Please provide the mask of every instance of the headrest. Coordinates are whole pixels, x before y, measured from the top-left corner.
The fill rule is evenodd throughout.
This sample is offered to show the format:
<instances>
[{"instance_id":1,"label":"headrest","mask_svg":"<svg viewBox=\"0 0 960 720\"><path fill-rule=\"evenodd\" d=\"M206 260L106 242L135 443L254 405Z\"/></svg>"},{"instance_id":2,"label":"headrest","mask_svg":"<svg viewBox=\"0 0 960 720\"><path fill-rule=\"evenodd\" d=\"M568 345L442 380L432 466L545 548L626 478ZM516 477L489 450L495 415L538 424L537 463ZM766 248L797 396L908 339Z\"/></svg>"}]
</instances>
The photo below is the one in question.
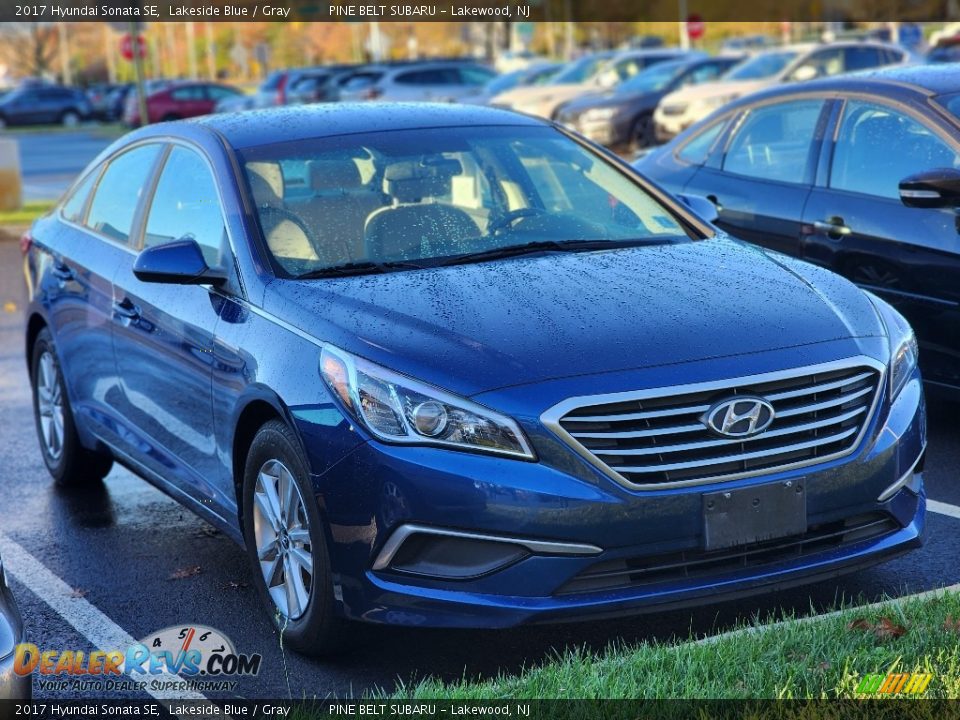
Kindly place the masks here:
<instances>
[{"instance_id":1,"label":"headrest","mask_svg":"<svg viewBox=\"0 0 960 720\"><path fill-rule=\"evenodd\" d=\"M384 191L401 203L421 201L424 197L437 197L450 194L453 176L462 173L462 165L458 160L448 159L439 159L433 161L423 162L413 161L396 163L387 167L384 173Z\"/></svg>"},{"instance_id":2,"label":"headrest","mask_svg":"<svg viewBox=\"0 0 960 720\"><path fill-rule=\"evenodd\" d=\"M273 162L256 161L245 163L255 203L259 206L267 205L274 206L281 206L283 202L284 188L282 171L280 165Z\"/></svg>"},{"instance_id":3,"label":"headrest","mask_svg":"<svg viewBox=\"0 0 960 720\"><path fill-rule=\"evenodd\" d=\"M362 178L356 163L350 158L314 160L308 163L308 167L311 189L320 191L329 190L343 190L354 189L362 186Z\"/></svg>"}]
</instances>

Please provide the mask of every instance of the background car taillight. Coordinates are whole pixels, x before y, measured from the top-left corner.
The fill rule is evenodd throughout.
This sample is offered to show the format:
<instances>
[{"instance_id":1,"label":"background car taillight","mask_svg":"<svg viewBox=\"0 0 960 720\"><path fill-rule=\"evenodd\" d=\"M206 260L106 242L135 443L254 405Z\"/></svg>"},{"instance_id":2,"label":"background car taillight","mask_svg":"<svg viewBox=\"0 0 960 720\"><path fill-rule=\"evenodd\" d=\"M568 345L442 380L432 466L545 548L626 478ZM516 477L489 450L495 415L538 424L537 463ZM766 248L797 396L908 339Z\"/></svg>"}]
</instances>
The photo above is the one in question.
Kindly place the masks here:
<instances>
[{"instance_id":1,"label":"background car taillight","mask_svg":"<svg viewBox=\"0 0 960 720\"><path fill-rule=\"evenodd\" d=\"M370 87L364 91L362 95L363 99L368 100L374 100L378 98L383 94L383 90L379 88L375 87Z\"/></svg>"},{"instance_id":2,"label":"background car taillight","mask_svg":"<svg viewBox=\"0 0 960 720\"><path fill-rule=\"evenodd\" d=\"M29 231L22 233L19 242L21 251L23 255L27 254L32 246L33 240L32 236Z\"/></svg>"},{"instance_id":3,"label":"background car taillight","mask_svg":"<svg viewBox=\"0 0 960 720\"><path fill-rule=\"evenodd\" d=\"M280 79L277 86L276 105L281 106L285 105L287 99L286 90L288 75L284 74Z\"/></svg>"}]
</instances>

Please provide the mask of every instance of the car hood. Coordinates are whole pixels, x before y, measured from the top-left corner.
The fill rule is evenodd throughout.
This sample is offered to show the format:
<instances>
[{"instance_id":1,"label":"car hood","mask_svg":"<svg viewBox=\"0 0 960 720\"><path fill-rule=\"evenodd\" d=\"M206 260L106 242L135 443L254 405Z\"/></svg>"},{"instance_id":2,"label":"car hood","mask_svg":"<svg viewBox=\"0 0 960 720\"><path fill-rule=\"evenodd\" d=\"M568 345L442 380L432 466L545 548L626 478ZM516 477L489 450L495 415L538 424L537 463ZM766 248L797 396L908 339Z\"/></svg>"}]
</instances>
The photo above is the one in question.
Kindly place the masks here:
<instances>
[{"instance_id":1,"label":"car hood","mask_svg":"<svg viewBox=\"0 0 960 720\"><path fill-rule=\"evenodd\" d=\"M637 108L648 105L651 109L656 106L659 95L658 93L618 93L611 91L600 93L592 93L575 98L563 106L563 110L579 114L590 109L611 107L622 108Z\"/></svg>"},{"instance_id":2,"label":"car hood","mask_svg":"<svg viewBox=\"0 0 960 720\"><path fill-rule=\"evenodd\" d=\"M759 90L769 86L776 81L772 79L764 80L736 81L738 80L711 82L685 87L666 96L662 101L663 105L686 104L717 97L732 96L739 97Z\"/></svg>"},{"instance_id":3,"label":"car hood","mask_svg":"<svg viewBox=\"0 0 960 720\"><path fill-rule=\"evenodd\" d=\"M267 287L263 309L308 334L390 368L464 395L544 380L733 356L860 336L883 335L883 329L867 296L839 275L721 236L706 241L567 254L555 253L450 267L305 281L275 280Z\"/></svg>"},{"instance_id":4,"label":"car hood","mask_svg":"<svg viewBox=\"0 0 960 720\"><path fill-rule=\"evenodd\" d=\"M589 83L585 84L564 84L517 88L497 95L495 100L496 104L512 106L519 105L528 105L536 103L555 101L574 97L585 91L598 86Z\"/></svg>"}]
</instances>

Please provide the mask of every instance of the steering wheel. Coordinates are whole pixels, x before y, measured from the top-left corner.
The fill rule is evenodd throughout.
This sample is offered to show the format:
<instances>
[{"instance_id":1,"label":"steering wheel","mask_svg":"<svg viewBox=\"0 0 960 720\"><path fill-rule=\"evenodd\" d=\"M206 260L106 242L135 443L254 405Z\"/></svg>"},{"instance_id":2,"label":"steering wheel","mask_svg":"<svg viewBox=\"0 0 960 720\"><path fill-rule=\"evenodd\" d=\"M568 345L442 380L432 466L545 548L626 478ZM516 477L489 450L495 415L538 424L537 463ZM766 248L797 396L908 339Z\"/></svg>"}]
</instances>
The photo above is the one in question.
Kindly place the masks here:
<instances>
[{"instance_id":1,"label":"steering wheel","mask_svg":"<svg viewBox=\"0 0 960 720\"><path fill-rule=\"evenodd\" d=\"M531 217L546 214L545 210L533 207L521 208L506 213L494 220L491 220L488 226L488 233L494 234L505 229L516 221L527 217Z\"/></svg>"}]
</instances>

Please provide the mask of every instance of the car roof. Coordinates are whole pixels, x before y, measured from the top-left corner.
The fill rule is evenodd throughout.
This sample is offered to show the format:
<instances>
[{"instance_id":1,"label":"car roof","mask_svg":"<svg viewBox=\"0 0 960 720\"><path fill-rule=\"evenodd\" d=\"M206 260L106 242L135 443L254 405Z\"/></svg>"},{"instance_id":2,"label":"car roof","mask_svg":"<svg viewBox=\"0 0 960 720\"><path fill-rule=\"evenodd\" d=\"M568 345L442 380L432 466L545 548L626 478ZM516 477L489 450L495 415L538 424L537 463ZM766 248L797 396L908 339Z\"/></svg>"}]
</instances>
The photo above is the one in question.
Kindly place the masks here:
<instances>
[{"instance_id":1,"label":"car roof","mask_svg":"<svg viewBox=\"0 0 960 720\"><path fill-rule=\"evenodd\" d=\"M957 91L960 86L960 68L951 64L939 65L898 65L823 78L797 84L793 83L779 84L745 97L731 105L751 105L758 101L786 95L792 95L804 92L817 93L863 92L889 95L911 93L922 96L938 95Z\"/></svg>"},{"instance_id":2,"label":"car roof","mask_svg":"<svg viewBox=\"0 0 960 720\"><path fill-rule=\"evenodd\" d=\"M475 126L549 126L545 121L504 110L481 106L423 103L391 103L388 112L384 105L376 103L338 103L332 104L302 105L234 113L208 115L181 122L201 126L217 132L232 146L238 149L268 144L360 133L429 128Z\"/></svg>"}]
</instances>

